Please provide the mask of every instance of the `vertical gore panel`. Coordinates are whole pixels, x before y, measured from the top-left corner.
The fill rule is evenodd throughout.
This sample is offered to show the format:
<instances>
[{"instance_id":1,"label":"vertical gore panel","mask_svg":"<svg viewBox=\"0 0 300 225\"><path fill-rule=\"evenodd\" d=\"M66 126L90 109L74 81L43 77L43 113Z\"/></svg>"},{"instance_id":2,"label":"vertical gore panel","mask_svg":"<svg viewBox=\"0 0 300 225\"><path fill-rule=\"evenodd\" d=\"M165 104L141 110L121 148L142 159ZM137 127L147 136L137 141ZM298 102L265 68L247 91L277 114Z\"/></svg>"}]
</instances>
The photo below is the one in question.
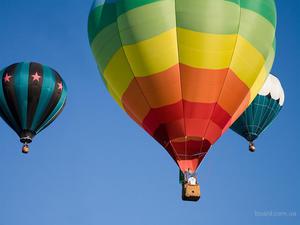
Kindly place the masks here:
<instances>
[{"instance_id":1,"label":"vertical gore panel","mask_svg":"<svg viewBox=\"0 0 300 225\"><path fill-rule=\"evenodd\" d=\"M43 82L43 69L41 64L35 63L30 63L29 71L28 84L29 87L28 92L28 98L27 117L27 127L31 129L33 119L35 115L39 101Z\"/></svg>"}]
</instances>

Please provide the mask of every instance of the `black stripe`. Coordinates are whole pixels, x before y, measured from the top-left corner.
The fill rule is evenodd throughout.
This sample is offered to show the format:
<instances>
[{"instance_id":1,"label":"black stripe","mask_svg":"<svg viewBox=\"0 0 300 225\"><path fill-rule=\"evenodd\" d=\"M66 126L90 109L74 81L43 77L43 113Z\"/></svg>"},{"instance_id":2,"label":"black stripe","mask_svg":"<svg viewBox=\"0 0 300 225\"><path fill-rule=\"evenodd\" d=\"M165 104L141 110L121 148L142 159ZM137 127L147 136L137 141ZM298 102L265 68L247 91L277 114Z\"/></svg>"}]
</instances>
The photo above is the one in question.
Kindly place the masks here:
<instances>
[{"instance_id":1,"label":"black stripe","mask_svg":"<svg viewBox=\"0 0 300 225\"><path fill-rule=\"evenodd\" d=\"M18 64L13 64L5 69L2 81L3 90L5 98L6 101L11 113L15 120L18 127L17 127L13 130L22 130L21 119L20 120L21 116L20 113L18 109L17 99L15 94L14 83L14 77ZM10 76L12 76L9 81L5 81L5 77L7 73ZM21 134L19 133L18 133L19 135Z\"/></svg>"},{"instance_id":2,"label":"black stripe","mask_svg":"<svg viewBox=\"0 0 300 225\"><path fill-rule=\"evenodd\" d=\"M28 96L27 115L27 128L30 129L39 101L43 82L43 67L41 64L35 63L30 63L29 69L28 86ZM35 75L36 74L40 76L39 81L35 80L34 79L33 75Z\"/></svg>"},{"instance_id":3,"label":"black stripe","mask_svg":"<svg viewBox=\"0 0 300 225\"><path fill-rule=\"evenodd\" d=\"M62 80L58 73L56 71L52 70L52 71L55 76L55 87L53 93L46 109L42 116L38 126L37 125L37 130L40 128L47 119L52 112L55 108L59 101L61 97L62 92L63 91L58 89L58 84L63 82L62 81Z\"/></svg>"},{"instance_id":4,"label":"black stripe","mask_svg":"<svg viewBox=\"0 0 300 225\"><path fill-rule=\"evenodd\" d=\"M60 115L64 109L66 104L66 100L61 108L55 115L52 119L50 119L44 128L45 129Z\"/></svg>"},{"instance_id":5,"label":"black stripe","mask_svg":"<svg viewBox=\"0 0 300 225\"><path fill-rule=\"evenodd\" d=\"M0 113L1 117L7 124L8 125L17 133L19 133L22 131L16 130L19 128L14 127L12 121L9 120L7 116L4 112L4 110L3 112L0 106Z\"/></svg>"}]
</instances>

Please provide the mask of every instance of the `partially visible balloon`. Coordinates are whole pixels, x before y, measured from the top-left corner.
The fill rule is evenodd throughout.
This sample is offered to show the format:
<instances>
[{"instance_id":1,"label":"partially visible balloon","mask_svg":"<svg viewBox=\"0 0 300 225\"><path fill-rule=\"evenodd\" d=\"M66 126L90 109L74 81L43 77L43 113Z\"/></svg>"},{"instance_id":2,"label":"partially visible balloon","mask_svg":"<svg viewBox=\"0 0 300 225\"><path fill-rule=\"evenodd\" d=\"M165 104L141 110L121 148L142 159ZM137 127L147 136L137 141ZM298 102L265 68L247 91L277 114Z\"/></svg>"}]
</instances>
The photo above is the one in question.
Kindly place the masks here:
<instances>
[{"instance_id":1,"label":"partially visible balloon","mask_svg":"<svg viewBox=\"0 0 300 225\"><path fill-rule=\"evenodd\" d=\"M239 118L231 127L231 129L246 139L250 143L249 150L251 151L255 151L255 147L253 141L268 127L278 114L282 108L284 101L285 96L284 91L279 80L274 76L270 74L267 79L261 90L251 104Z\"/></svg>"},{"instance_id":2,"label":"partially visible balloon","mask_svg":"<svg viewBox=\"0 0 300 225\"><path fill-rule=\"evenodd\" d=\"M128 114L134 120L165 148L177 163L183 172L189 171L193 173L202 161L209 149L246 108L255 97L263 84L268 74L274 58L274 41L276 25L276 9L274 0L203 0L199 1L193 0L96 0L93 5L89 17L88 30L90 43L100 72L108 90L117 102Z\"/></svg>"},{"instance_id":3,"label":"partially visible balloon","mask_svg":"<svg viewBox=\"0 0 300 225\"><path fill-rule=\"evenodd\" d=\"M67 88L65 83L58 73L54 70L38 63L30 62L31 63L21 62L9 66L0 71L0 76L3 78L0 86L0 115L4 120L20 137L20 141L24 144L22 149L23 153L28 153L29 149L28 144L32 142L33 137L46 128L49 124L55 120L58 115L62 112L66 102L67 92Z\"/></svg>"}]
</instances>

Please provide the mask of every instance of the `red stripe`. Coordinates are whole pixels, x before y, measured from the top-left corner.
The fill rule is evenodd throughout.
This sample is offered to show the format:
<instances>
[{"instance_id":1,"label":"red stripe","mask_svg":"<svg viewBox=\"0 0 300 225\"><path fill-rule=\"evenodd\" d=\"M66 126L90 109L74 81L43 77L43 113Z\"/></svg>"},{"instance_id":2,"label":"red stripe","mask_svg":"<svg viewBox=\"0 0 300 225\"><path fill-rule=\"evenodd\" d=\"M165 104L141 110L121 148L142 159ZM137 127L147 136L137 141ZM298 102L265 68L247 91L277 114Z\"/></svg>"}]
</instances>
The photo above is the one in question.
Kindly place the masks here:
<instances>
[{"instance_id":1,"label":"red stripe","mask_svg":"<svg viewBox=\"0 0 300 225\"><path fill-rule=\"evenodd\" d=\"M198 155L207 153L207 151L211 145L207 140L190 140L186 139L188 140L177 141L175 140L171 140L170 143L173 149L176 149L176 154L178 157L178 159L188 159L194 158Z\"/></svg>"},{"instance_id":2,"label":"red stripe","mask_svg":"<svg viewBox=\"0 0 300 225\"><path fill-rule=\"evenodd\" d=\"M188 169L195 170L206 154L212 144L222 135L222 131L231 118L229 114L216 103L194 103L186 101L180 101L174 104L150 110L150 111L144 120L142 125L147 132L152 136L163 146L164 146L169 153L181 168L184 170ZM184 107L184 113L182 107Z\"/></svg>"},{"instance_id":3,"label":"red stripe","mask_svg":"<svg viewBox=\"0 0 300 225\"><path fill-rule=\"evenodd\" d=\"M187 171L185 170L189 169L192 171L196 171L197 168L201 162L204 158L211 145L210 143L205 140L203 141L195 141L187 140L187 141L179 143L169 142L171 143L164 147L172 157L174 160L178 165L182 171ZM186 149L190 149L189 150L192 155L190 155L186 154Z\"/></svg>"},{"instance_id":4,"label":"red stripe","mask_svg":"<svg viewBox=\"0 0 300 225\"><path fill-rule=\"evenodd\" d=\"M162 144L168 143L168 141L176 138L188 136L203 137L208 140L213 144L222 132L223 129L230 119L230 115L217 104L215 103L193 103L185 101L179 101L177 103L159 108L150 110L150 111L144 120L142 125L146 131ZM182 111L182 104L184 107L184 114ZM208 138L206 138L206 133L208 133Z\"/></svg>"}]
</instances>

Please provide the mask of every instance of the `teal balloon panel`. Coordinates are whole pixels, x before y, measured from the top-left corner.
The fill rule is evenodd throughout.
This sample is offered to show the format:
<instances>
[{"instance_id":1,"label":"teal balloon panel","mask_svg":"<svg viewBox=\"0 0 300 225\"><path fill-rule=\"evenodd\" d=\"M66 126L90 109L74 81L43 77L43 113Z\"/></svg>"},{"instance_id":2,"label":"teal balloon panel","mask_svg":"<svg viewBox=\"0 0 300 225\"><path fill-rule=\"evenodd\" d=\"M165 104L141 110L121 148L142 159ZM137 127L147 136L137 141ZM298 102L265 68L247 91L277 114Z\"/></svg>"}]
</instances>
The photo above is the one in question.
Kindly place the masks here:
<instances>
[{"instance_id":1,"label":"teal balloon panel","mask_svg":"<svg viewBox=\"0 0 300 225\"><path fill-rule=\"evenodd\" d=\"M271 123L275 118L283 107L279 104L279 100L274 100L270 94L265 96L258 95L251 104L239 118L231 127L231 129L246 139L250 142L254 141Z\"/></svg>"}]
</instances>

